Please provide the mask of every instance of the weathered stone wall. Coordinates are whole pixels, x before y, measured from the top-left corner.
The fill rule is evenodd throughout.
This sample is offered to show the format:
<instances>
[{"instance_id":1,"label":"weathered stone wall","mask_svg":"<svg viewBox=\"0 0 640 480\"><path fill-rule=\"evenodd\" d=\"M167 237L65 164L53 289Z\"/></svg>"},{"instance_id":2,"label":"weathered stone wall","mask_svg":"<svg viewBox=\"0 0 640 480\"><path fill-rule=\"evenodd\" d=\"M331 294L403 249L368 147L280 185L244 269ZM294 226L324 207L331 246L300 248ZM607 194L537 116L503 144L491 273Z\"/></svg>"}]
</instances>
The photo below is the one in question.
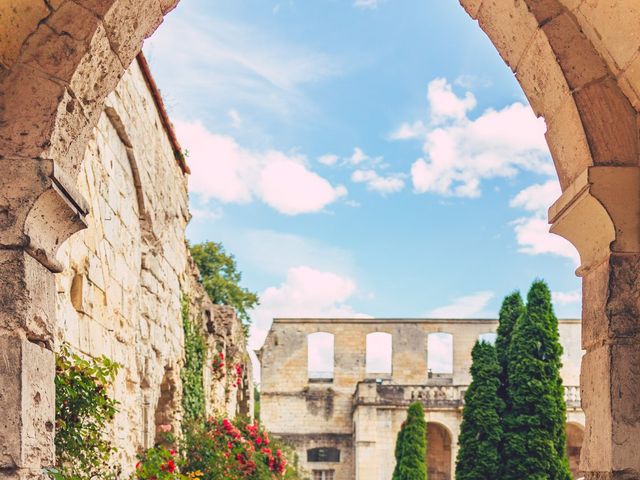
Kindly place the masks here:
<instances>
[{"instance_id":1,"label":"weathered stone wall","mask_svg":"<svg viewBox=\"0 0 640 480\"><path fill-rule=\"evenodd\" d=\"M189 300L191 318L206 334L209 350L205 372L207 411L234 416L239 411L250 415L252 389L241 325L231 308L212 305L198 280L199 274L188 252L184 231L189 218L186 176L176 160L175 148L170 139L147 75L137 61L126 71L114 92L109 95L84 157L78 180L78 190L89 203L88 228L72 236L60 250L58 256L65 270L56 276L57 298L57 341L67 341L73 349L89 356L105 355L122 365L112 393L120 403L112 434L124 472L131 470L136 452L154 445L159 425L170 426L175 431L179 430L181 397L180 369L183 363L183 326L180 301L183 295ZM210 373L210 361L215 349L224 350L233 364L242 364L245 372L240 385L235 386L235 378L213 379Z\"/></svg>"},{"instance_id":2,"label":"weathered stone wall","mask_svg":"<svg viewBox=\"0 0 640 480\"><path fill-rule=\"evenodd\" d=\"M261 369L261 417L267 429L293 443L305 470L334 470L336 480L389 480L393 472L395 442L409 404L419 399L425 407L426 419L433 427L435 448L431 454L440 453L431 463L431 476L437 480L450 480L458 448L457 444L462 416L464 393L470 383L471 349L480 335L496 332L497 320L458 320L296 319L275 319L260 353ZM565 385L569 423L585 426L584 414L580 407L579 377L581 357L579 320L560 320L559 331L564 350L562 375ZM308 335L318 332L334 334L334 370L332 379L308 379ZM372 374L366 372L366 336L377 331L392 334L391 374ZM449 333L452 337L453 374L430 375L428 360L428 335L433 333ZM306 451L316 447L335 447L341 450L340 462L307 462Z\"/></svg>"}]
</instances>

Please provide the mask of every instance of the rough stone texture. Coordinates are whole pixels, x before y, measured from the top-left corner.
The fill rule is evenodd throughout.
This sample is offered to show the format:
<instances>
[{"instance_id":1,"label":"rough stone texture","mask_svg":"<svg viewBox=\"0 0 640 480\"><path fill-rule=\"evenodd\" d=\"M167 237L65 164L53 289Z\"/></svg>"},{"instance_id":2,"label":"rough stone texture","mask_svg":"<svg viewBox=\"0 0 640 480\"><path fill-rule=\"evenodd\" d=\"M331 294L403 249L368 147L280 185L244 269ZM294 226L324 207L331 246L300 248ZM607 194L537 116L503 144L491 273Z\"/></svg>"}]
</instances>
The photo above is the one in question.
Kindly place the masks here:
<instances>
[{"instance_id":1,"label":"rough stone texture","mask_svg":"<svg viewBox=\"0 0 640 480\"><path fill-rule=\"evenodd\" d=\"M101 115L85 154L77 181L78 191L89 203L88 228L67 241L57 255L65 270L56 276L57 339L69 342L73 349L89 356L105 355L122 365L112 393L120 403L113 427L112 437L119 450L118 459L125 473L131 472L138 450L152 446L157 438L157 426L169 424L174 431L179 429L181 396L180 370L183 363L183 330L181 314L181 294L189 298L192 321L202 326L210 346L209 361L215 347L224 350L234 364L241 363L246 373L239 389L235 385L235 371L224 382L211 378L208 361L205 370L208 411L234 416L239 411L250 414L252 388L241 326L232 309L211 304L198 280L199 274L186 249L184 232L189 216L186 178L176 160L174 151L160 118L156 104L138 63L134 62L105 102L106 110Z\"/></svg>"},{"instance_id":2,"label":"rough stone texture","mask_svg":"<svg viewBox=\"0 0 640 480\"><path fill-rule=\"evenodd\" d=\"M0 381L2 385L16 385L16 389L4 389L0 394L0 409L3 413L0 419L0 471L13 471L23 469L33 474L41 468L51 466L54 460L53 441L54 424L51 420L55 410L55 399L47 385L54 374L53 353L46 349L16 335L0 337Z\"/></svg>"},{"instance_id":3,"label":"rough stone texture","mask_svg":"<svg viewBox=\"0 0 640 480\"><path fill-rule=\"evenodd\" d=\"M473 345L480 335L495 332L498 323L494 320L466 320L276 319L259 354L261 365L261 416L266 428L295 445L303 467L309 471L333 469L337 480L389 479L393 470L395 441L409 404L420 399L425 407L426 417L433 430L430 478L448 480L454 470L464 393L471 380L469 370ZM569 421L576 425L585 425L584 415L580 407L579 375L582 352L580 345L580 322L576 320L561 320L559 329L564 349L562 375L564 379ZM308 336L318 331L334 334L334 369L332 379L321 381L308 378ZM374 331L392 334L392 374L366 373L366 336ZM431 333L450 333L453 341L453 372L449 374L429 374L427 337ZM340 463L307 462L307 448L334 447L341 450Z\"/></svg>"}]
</instances>

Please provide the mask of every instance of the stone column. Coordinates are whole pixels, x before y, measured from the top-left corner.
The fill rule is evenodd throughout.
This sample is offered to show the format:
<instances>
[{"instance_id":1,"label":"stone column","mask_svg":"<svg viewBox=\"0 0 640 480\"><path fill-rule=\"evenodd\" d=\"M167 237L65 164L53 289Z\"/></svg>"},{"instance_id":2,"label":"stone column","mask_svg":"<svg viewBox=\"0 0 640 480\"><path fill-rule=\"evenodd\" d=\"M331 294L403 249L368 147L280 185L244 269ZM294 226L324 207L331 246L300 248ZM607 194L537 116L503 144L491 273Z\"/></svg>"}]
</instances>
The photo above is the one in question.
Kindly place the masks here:
<instances>
[{"instance_id":1,"label":"stone column","mask_svg":"<svg viewBox=\"0 0 640 480\"><path fill-rule=\"evenodd\" d=\"M61 270L54 256L60 244L75 232L86 226L83 219L87 210L84 202L71 186L69 180L53 161L38 159L0 159L0 284L0 413L0 477L11 479L40 478L43 469L54 464L54 453L55 391L54 386L55 362L53 351L55 320L55 295L54 272Z\"/></svg>"},{"instance_id":2,"label":"stone column","mask_svg":"<svg viewBox=\"0 0 640 480\"><path fill-rule=\"evenodd\" d=\"M640 479L640 167L627 167L604 166L587 168L549 210L552 232L559 234L571 241L580 252L581 264L576 273L583 278L583 322L582 345L586 352L582 362L581 379L582 406L586 415L585 439L581 456L581 467L588 480L621 480Z\"/></svg>"}]
</instances>

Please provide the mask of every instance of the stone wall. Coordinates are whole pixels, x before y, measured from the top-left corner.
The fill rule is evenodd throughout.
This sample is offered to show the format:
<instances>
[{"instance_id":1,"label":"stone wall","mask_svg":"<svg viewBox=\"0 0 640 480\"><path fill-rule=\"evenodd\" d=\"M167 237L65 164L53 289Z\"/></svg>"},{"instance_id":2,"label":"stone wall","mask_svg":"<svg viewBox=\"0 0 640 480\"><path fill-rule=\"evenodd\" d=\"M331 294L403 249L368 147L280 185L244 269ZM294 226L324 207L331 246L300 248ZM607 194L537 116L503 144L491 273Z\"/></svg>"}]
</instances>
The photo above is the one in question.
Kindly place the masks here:
<instances>
[{"instance_id":1,"label":"stone wall","mask_svg":"<svg viewBox=\"0 0 640 480\"><path fill-rule=\"evenodd\" d=\"M295 448L305 469L311 473L315 470L334 470L335 480L389 480L393 472L395 441L410 402L418 400L423 403L432 434L430 477L436 480L450 480L454 469L465 392L470 382L471 350L480 335L495 333L498 324L497 320L426 319L275 319L259 355L261 363L261 417L267 429L291 443ZM564 380L569 422L584 429L584 414L580 406L579 376L582 353L580 345L580 320L559 320L559 332L564 349L562 376ZM334 335L333 378L310 378L308 366L308 337L320 331ZM391 374L367 373L367 335L379 332L391 334ZM430 372L428 336L435 333L452 335L452 374ZM341 451L340 462L307 462L307 450L316 447L337 448Z\"/></svg>"},{"instance_id":2,"label":"stone wall","mask_svg":"<svg viewBox=\"0 0 640 480\"><path fill-rule=\"evenodd\" d=\"M181 397L180 369L183 363L183 326L181 312L182 295L189 300L191 318L206 333L208 354L205 376L207 412L233 416L237 413L252 414L252 384L242 327L231 308L211 304L198 280L199 274L185 244L185 228L189 219L186 175L175 157L179 152L169 134L162 106L143 62L134 62L124 75L114 92L109 95L87 148L78 179L78 190L89 203L88 228L72 236L59 251L58 257L65 270L56 276L57 298L57 341L67 341L74 350L89 356L105 355L122 365L112 393L120 403L113 427L112 436L125 472L132 469L136 452L154 445L158 425L169 426L175 431L179 429ZM210 373L210 360L217 350L225 351L232 365L242 364L244 372L240 386L236 386L234 374L215 380Z\"/></svg>"}]
</instances>

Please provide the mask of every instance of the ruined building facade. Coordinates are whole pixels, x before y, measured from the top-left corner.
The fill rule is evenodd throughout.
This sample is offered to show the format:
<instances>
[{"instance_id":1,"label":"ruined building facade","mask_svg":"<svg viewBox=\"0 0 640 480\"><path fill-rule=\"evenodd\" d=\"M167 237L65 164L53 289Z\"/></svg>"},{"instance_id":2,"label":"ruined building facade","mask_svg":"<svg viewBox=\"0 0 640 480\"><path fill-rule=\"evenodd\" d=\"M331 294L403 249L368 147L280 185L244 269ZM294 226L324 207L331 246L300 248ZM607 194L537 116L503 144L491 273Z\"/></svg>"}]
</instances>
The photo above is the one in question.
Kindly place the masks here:
<instances>
[{"instance_id":1,"label":"ruined building facade","mask_svg":"<svg viewBox=\"0 0 640 480\"><path fill-rule=\"evenodd\" d=\"M110 434L125 475L134 467L136 453L153 446L160 428L179 431L182 390L180 376L184 354L182 307L186 301L191 321L200 325L206 335L209 358L220 351L225 353L229 364L244 364L242 383L238 388L234 378L213 379L210 369L205 367L205 393L208 413L251 415L252 403L251 369L245 349L242 325L231 308L212 304L199 282L199 274L185 244L185 228L189 220L186 165L144 57L140 55L125 73L115 89L108 97L87 146L77 179L77 197L85 202L87 228L75 234L61 246L56 258L56 316L55 343L67 342L73 350L89 357L106 356L122 365L116 379L112 395L120 404ZM51 461L53 452L43 452L45 465ZM53 397L44 397L48 409L53 409ZM0 441L6 432L0 420Z\"/></svg>"},{"instance_id":2,"label":"ruined building facade","mask_svg":"<svg viewBox=\"0 0 640 480\"><path fill-rule=\"evenodd\" d=\"M429 480L452 480L465 392L470 383L471 349L479 338L491 339L498 325L496 320L275 319L259 355L261 363L261 417L267 429L294 445L302 465L314 480L387 480L391 478L395 462L394 453L396 437L411 402L423 401L428 425L428 461ZM572 471L577 476L585 419L580 404L579 374L582 355L579 320L560 320L560 337L564 349L562 374L568 413L568 450ZM322 371L316 370L318 363L323 365Z\"/></svg>"}]
</instances>

